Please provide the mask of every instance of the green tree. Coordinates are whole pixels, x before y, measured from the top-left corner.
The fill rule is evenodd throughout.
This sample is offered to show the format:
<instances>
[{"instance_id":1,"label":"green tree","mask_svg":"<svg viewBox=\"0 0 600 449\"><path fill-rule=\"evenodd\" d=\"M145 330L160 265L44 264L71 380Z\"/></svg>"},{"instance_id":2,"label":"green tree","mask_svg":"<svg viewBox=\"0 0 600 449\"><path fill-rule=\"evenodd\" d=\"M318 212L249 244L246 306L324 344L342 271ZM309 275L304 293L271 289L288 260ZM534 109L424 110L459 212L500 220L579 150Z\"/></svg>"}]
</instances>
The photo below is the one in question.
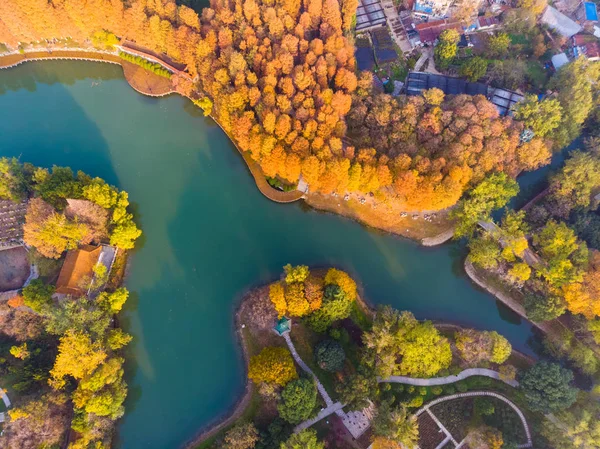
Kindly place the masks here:
<instances>
[{"instance_id":1,"label":"green tree","mask_svg":"<svg viewBox=\"0 0 600 449\"><path fill-rule=\"evenodd\" d=\"M116 188L108 185L105 181L100 178L94 178L89 184L83 187L82 192L83 197L90 201L91 201L106 209L111 209L117 204L118 193Z\"/></svg>"},{"instance_id":2,"label":"green tree","mask_svg":"<svg viewBox=\"0 0 600 449\"><path fill-rule=\"evenodd\" d=\"M21 201L25 195L27 190L27 184L23 167L16 158L9 159L4 157L0 158L0 199L8 199L17 202Z\"/></svg>"},{"instance_id":3,"label":"green tree","mask_svg":"<svg viewBox=\"0 0 600 449\"><path fill-rule=\"evenodd\" d=\"M442 69L447 68L455 57L457 53L458 49L457 45L460 39L459 33L453 29L443 30L438 39L438 43L435 47L434 51L437 62Z\"/></svg>"},{"instance_id":4,"label":"green tree","mask_svg":"<svg viewBox=\"0 0 600 449\"><path fill-rule=\"evenodd\" d=\"M98 308L95 301L85 297L79 298L61 302L47 312L46 330L51 334L58 335L62 335L70 330L88 333L95 339L103 339L111 323L111 317L102 310Z\"/></svg>"},{"instance_id":5,"label":"green tree","mask_svg":"<svg viewBox=\"0 0 600 449\"><path fill-rule=\"evenodd\" d=\"M486 53L492 58L502 58L508 54L508 49L511 43L510 37L506 32L501 32L493 35L489 36L486 44Z\"/></svg>"},{"instance_id":6,"label":"green tree","mask_svg":"<svg viewBox=\"0 0 600 449\"><path fill-rule=\"evenodd\" d=\"M67 167L63 167L53 166L51 172L44 168L39 168L35 170L33 175L34 189L41 197L45 201L61 211L66 206L66 199L71 198L81 198L82 194L82 182L74 176L73 171Z\"/></svg>"},{"instance_id":7,"label":"green tree","mask_svg":"<svg viewBox=\"0 0 600 449\"><path fill-rule=\"evenodd\" d=\"M419 438L419 430L416 416L410 414L404 405L393 407L387 402L383 402L379 407L375 416L372 422L372 429L375 437L382 437L395 442L402 447L409 448L415 448Z\"/></svg>"},{"instance_id":8,"label":"green tree","mask_svg":"<svg viewBox=\"0 0 600 449\"><path fill-rule=\"evenodd\" d=\"M417 377L430 377L449 367L452 359L452 354L449 342L446 338L442 337L430 321L419 323L411 312L399 312L388 306L379 309L375 318L371 331L363 334L363 341L365 345L364 362L375 370L376 375L384 379L396 374Z\"/></svg>"},{"instance_id":9,"label":"green tree","mask_svg":"<svg viewBox=\"0 0 600 449\"><path fill-rule=\"evenodd\" d=\"M289 382L298 377L292 356L288 349L280 347L266 347L257 355L251 357L249 365L248 376L253 381L258 384L264 382L275 383L284 387Z\"/></svg>"},{"instance_id":10,"label":"green tree","mask_svg":"<svg viewBox=\"0 0 600 449\"><path fill-rule=\"evenodd\" d=\"M114 314L119 313L126 302L129 296L128 290L124 287L120 287L111 293L105 291L99 294L97 298L97 302L105 309L109 311Z\"/></svg>"},{"instance_id":11,"label":"green tree","mask_svg":"<svg viewBox=\"0 0 600 449\"><path fill-rule=\"evenodd\" d=\"M24 287L21 294L24 300L24 304L29 307L34 311L38 313L43 314L47 312L49 307L52 303L52 296L55 291L55 287L52 285L46 285L41 279L34 279L28 286Z\"/></svg>"},{"instance_id":12,"label":"green tree","mask_svg":"<svg viewBox=\"0 0 600 449\"><path fill-rule=\"evenodd\" d=\"M483 235L470 239L468 243L469 251L469 260L474 264L486 269L491 269L496 268L501 257L501 252L499 244L495 238L486 232Z\"/></svg>"},{"instance_id":13,"label":"green tree","mask_svg":"<svg viewBox=\"0 0 600 449\"><path fill-rule=\"evenodd\" d=\"M460 76L465 77L471 82L475 82L481 78L487 73L488 61L481 57L477 56L466 60L466 61L461 64L459 74L460 72Z\"/></svg>"},{"instance_id":14,"label":"green tree","mask_svg":"<svg viewBox=\"0 0 600 449\"><path fill-rule=\"evenodd\" d=\"M225 434L223 449L253 449L259 439L259 433L253 423L242 423L236 425Z\"/></svg>"},{"instance_id":15,"label":"green tree","mask_svg":"<svg viewBox=\"0 0 600 449\"><path fill-rule=\"evenodd\" d=\"M141 236L142 232L132 220L128 220L114 227L110 236L110 244L119 248L127 250L129 249L133 249L135 245L135 240Z\"/></svg>"},{"instance_id":16,"label":"green tree","mask_svg":"<svg viewBox=\"0 0 600 449\"><path fill-rule=\"evenodd\" d=\"M325 286L322 306L308 317L308 324L317 332L324 332L335 322L347 318L351 312L354 300L337 284L329 284Z\"/></svg>"},{"instance_id":17,"label":"green tree","mask_svg":"<svg viewBox=\"0 0 600 449\"><path fill-rule=\"evenodd\" d=\"M294 434L285 442L281 444L280 449L323 449L325 448L324 444L317 439L317 435L315 430L311 429L307 429L295 434Z\"/></svg>"},{"instance_id":18,"label":"green tree","mask_svg":"<svg viewBox=\"0 0 600 449\"><path fill-rule=\"evenodd\" d=\"M558 364L542 361L537 363L525 372L520 382L520 388L523 392L528 405L531 410L538 411L544 413L549 413L568 408L575 402L578 390L570 385L573 380L573 374L570 370L563 368Z\"/></svg>"},{"instance_id":19,"label":"green tree","mask_svg":"<svg viewBox=\"0 0 600 449\"><path fill-rule=\"evenodd\" d=\"M583 269L586 265L588 260L588 249L584 242L579 242L573 230L568 227L565 223L550 220L538 234L534 235L534 243L539 250L540 255L544 258L546 264L538 268L538 272L548 282L551 287L557 288L575 282L581 282L584 273Z\"/></svg>"},{"instance_id":20,"label":"green tree","mask_svg":"<svg viewBox=\"0 0 600 449\"><path fill-rule=\"evenodd\" d=\"M525 100L516 104L514 111L514 116L517 120L522 121L526 128L530 129L534 132L536 136L543 137L549 134L560 125L562 116L562 108L560 102L556 99L549 99L539 100L536 95L531 94L526 96Z\"/></svg>"},{"instance_id":21,"label":"green tree","mask_svg":"<svg viewBox=\"0 0 600 449\"><path fill-rule=\"evenodd\" d=\"M592 194L600 185L600 157L590 153L578 151L574 151L566 161L564 166L561 171L552 177L550 182L551 194L556 200L569 210L579 207L585 208L590 205Z\"/></svg>"},{"instance_id":22,"label":"green tree","mask_svg":"<svg viewBox=\"0 0 600 449\"><path fill-rule=\"evenodd\" d=\"M493 210L503 207L507 204L509 200L519 192L519 187L516 181L504 173L493 173L483 180L468 193L466 198L460 201L456 208L450 214L451 218L456 221L455 232L455 238L471 235L480 220L489 220Z\"/></svg>"},{"instance_id":23,"label":"green tree","mask_svg":"<svg viewBox=\"0 0 600 449\"><path fill-rule=\"evenodd\" d=\"M288 383L284 388L281 394L281 401L278 406L279 415L288 422L292 424L298 424L306 420L312 416L317 404L317 390L314 381L304 378L299 378Z\"/></svg>"},{"instance_id":24,"label":"green tree","mask_svg":"<svg viewBox=\"0 0 600 449\"><path fill-rule=\"evenodd\" d=\"M308 266L304 265L293 266L290 264L283 266L285 274L285 280L287 284L300 283L304 282L309 275L310 274Z\"/></svg>"},{"instance_id":25,"label":"green tree","mask_svg":"<svg viewBox=\"0 0 600 449\"><path fill-rule=\"evenodd\" d=\"M334 372L339 371L343 368L345 359L346 358L345 353L341 344L334 340L323 340L316 345L314 353L316 361L320 368L330 372Z\"/></svg>"},{"instance_id":26,"label":"green tree","mask_svg":"<svg viewBox=\"0 0 600 449\"><path fill-rule=\"evenodd\" d=\"M340 401L348 405L349 410L361 410L369 406L369 400L375 400L379 394L379 386L377 378L373 372L367 368L361 367L358 372L347 377L344 382L336 384L336 390L340 397Z\"/></svg>"},{"instance_id":27,"label":"green tree","mask_svg":"<svg viewBox=\"0 0 600 449\"><path fill-rule=\"evenodd\" d=\"M563 110L561 125L557 129L553 136L556 148L563 148L579 135L583 124L590 115L595 105L594 94L594 87L600 78L600 69L597 64L589 61L583 55L576 60L562 67L550 80L549 88L558 91L558 99Z\"/></svg>"}]
</instances>

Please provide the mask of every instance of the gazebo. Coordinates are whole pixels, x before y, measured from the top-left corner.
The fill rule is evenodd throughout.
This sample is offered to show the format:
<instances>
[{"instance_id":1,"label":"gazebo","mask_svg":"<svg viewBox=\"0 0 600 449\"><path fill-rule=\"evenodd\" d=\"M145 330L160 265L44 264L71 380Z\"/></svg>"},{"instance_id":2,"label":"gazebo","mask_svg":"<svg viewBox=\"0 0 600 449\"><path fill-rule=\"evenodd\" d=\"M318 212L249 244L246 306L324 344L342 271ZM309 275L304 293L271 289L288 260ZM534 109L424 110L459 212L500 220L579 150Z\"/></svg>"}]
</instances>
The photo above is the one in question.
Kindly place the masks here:
<instances>
[{"instance_id":1,"label":"gazebo","mask_svg":"<svg viewBox=\"0 0 600 449\"><path fill-rule=\"evenodd\" d=\"M281 317L277 322L273 329L279 336L283 336L285 334L290 332L291 330L291 320L285 317Z\"/></svg>"}]
</instances>

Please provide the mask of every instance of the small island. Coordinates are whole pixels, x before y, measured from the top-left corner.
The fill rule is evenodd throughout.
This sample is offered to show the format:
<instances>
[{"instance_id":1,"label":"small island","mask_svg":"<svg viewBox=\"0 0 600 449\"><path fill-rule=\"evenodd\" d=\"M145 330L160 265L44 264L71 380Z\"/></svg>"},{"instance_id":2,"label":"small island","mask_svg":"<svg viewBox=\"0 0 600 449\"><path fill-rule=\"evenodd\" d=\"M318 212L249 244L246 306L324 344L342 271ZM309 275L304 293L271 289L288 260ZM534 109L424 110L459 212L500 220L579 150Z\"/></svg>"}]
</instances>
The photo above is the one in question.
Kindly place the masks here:
<instances>
[{"instance_id":1,"label":"small island","mask_svg":"<svg viewBox=\"0 0 600 449\"><path fill-rule=\"evenodd\" d=\"M465 328L452 324L419 321L408 311L397 311L386 305L374 311L361 297L355 280L339 269L310 269L306 266L286 265L280 280L252 290L246 294L236 314L236 326L247 364L248 383L244 397L230 416L202 433L186 447L197 449L316 449L355 448L392 449L409 448L434 449L448 444L474 449L510 447L554 447L557 435L568 444L573 442L569 429L575 419L585 419L587 411L598 408L593 395L575 388L573 372L547 360L537 360L513 350L509 342L498 333Z\"/></svg>"},{"instance_id":2,"label":"small island","mask_svg":"<svg viewBox=\"0 0 600 449\"><path fill-rule=\"evenodd\" d=\"M75 173L69 168L55 166L50 170L12 159L0 158L0 169L0 378L4 408L0 413L2 447L27 449L68 447L72 449L93 447L98 449L109 447L114 437L117 420L123 416L127 387L123 377L124 348L133 338L118 326L118 316L130 293L122 286L128 253L141 233L129 210L128 195L98 178L93 178L82 172Z\"/></svg>"}]
</instances>

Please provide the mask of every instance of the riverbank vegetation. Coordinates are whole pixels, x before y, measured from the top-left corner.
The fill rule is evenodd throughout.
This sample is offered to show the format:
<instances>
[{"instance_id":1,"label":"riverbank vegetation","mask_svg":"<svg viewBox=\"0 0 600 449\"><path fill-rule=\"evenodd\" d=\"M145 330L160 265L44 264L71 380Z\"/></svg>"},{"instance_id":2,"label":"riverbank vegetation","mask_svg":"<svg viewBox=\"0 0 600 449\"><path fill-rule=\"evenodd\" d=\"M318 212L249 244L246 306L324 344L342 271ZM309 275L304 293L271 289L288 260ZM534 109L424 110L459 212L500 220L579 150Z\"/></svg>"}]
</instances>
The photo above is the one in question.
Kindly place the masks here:
<instances>
[{"instance_id":1,"label":"riverbank vegetation","mask_svg":"<svg viewBox=\"0 0 600 449\"><path fill-rule=\"evenodd\" d=\"M105 44L103 37L120 37L185 65L188 73L198 81L193 85L186 83L185 92L210 101L212 115L243 151L251 155L267 177L295 185L301 176L309 184L311 192L324 195L353 193L375 198L367 204L374 209L375 221L400 220L400 211L440 210L455 204L463 193L493 171L503 171L512 176L545 164L549 159L548 142L539 135L529 142L519 142L522 122L499 117L495 108L483 97L462 96L445 98L438 90L426 93L424 97L394 97L382 94L375 96L371 74L356 74L353 46L349 37L357 0L262 3L253 0L235 3L215 1L198 16L194 11L172 0L161 3L134 1L125 6L119 2L102 1L98 4L81 6L70 0L57 4L27 5L19 0L9 0L0 7L0 41L14 48L21 42L31 42L68 36L79 43Z\"/></svg>"},{"instance_id":2,"label":"riverbank vegetation","mask_svg":"<svg viewBox=\"0 0 600 449\"><path fill-rule=\"evenodd\" d=\"M335 268L311 270L307 267L286 265L280 280L252 291L245 296L238 313L239 330L248 362L249 389L252 399L244 410L238 410L228 424L188 447L198 448L262 448L285 449L306 440L307 447L326 448L366 447L373 443L375 447L395 448L420 446L425 449L434 448L433 428L423 419L413 416L419 408L434 399L462 392L487 390L500 393L517 404L533 427L536 447L553 447L545 438L551 428L543 413L558 412L568 421L571 412L590 398L575 388L571 371L551 361L536 363L514 352L507 340L497 333L419 321L409 312L395 310L388 306L372 311L359 296L356 283L348 274ZM484 397L455 400L436 407L439 419L452 428L456 438L497 443L484 447L497 447L523 444L526 440L522 422L512 408L494 398ZM392 376L406 376L414 378L444 377L474 367L492 369L500 373L498 380L477 376L439 386L418 386L384 381ZM308 427L294 427L312 418L328 406L322 389L335 401L345 405L342 415L351 411L359 413L353 420L365 419L368 430L355 440L340 417L334 413ZM290 327L281 319L283 315L294 317ZM293 348L275 331L287 333ZM306 371L302 363L307 365L315 377ZM522 382L518 388L505 384L515 385L515 380ZM464 413L456 414L463 407Z\"/></svg>"},{"instance_id":3,"label":"riverbank vegetation","mask_svg":"<svg viewBox=\"0 0 600 449\"><path fill-rule=\"evenodd\" d=\"M109 274L106 266L100 262L67 293L57 294L55 286L64 252L103 243L113 245L123 253L133 247L141 232L137 227L130 212L127 193L109 185L103 180L63 167L41 168L13 159L2 158L0 162L0 198L28 202L22 238L40 275L1 305L0 336L0 379L13 404L7 413L7 421L3 424L2 448L37 449L41 447L68 447L72 449L109 448L114 435L116 422L124 413L123 403L128 392L123 377L123 348L133 339L118 327L116 317L129 297L127 289L120 287L124 270L118 267ZM117 265L125 264L121 254Z\"/></svg>"}]
</instances>

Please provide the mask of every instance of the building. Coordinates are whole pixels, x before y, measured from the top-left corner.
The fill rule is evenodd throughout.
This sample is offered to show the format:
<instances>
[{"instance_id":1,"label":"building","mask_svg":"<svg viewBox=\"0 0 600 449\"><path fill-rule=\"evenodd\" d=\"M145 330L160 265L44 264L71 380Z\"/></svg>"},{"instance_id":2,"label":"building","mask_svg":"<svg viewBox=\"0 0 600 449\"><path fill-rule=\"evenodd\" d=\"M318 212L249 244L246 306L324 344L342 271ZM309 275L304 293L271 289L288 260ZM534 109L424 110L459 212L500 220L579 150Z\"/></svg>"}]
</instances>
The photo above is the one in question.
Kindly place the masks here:
<instances>
[{"instance_id":1,"label":"building","mask_svg":"<svg viewBox=\"0 0 600 449\"><path fill-rule=\"evenodd\" d=\"M499 88L490 88L488 95L488 98L492 104L494 104L498 110L501 116L508 116L512 115L513 108L516 104L524 99L523 95L516 92L505 89Z\"/></svg>"},{"instance_id":2,"label":"building","mask_svg":"<svg viewBox=\"0 0 600 449\"><path fill-rule=\"evenodd\" d=\"M452 4L454 0L416 0L413 7L413 15L427 19L428 18L442 18L446 17L449 8Z\"/></svg>"},{"instance_id":3,"label":"building","mask_svg":"<svg viewBox=\"0 0 600 449\"><path fill-rule=\"evenodd\" d=\"M459 95L457 94L478 95L482 95L487 96L488 89L486 84L478 83L471 83L463 79L423 72L409 72L405 85L405 90L407 95L419 95L422 91L434 88L439 88L446 94Z\"/></svg>"},{"instance_id":4,"label":"building","mask_svg":"<svg viewBox=\"0 0 600 449\"><path fill-rule=\"evenodd\" d=\"M486 30L490 30L496 28L500 23L499 19L496 17L480 17L477 19L476 26L477 30L483 31Z\"/></svg>"},{"instance_id":5,"label":"building","mask_svg":"<svg viewBox=\"0 0 600 449\"><path fill-rule=\"evenodd\" d=\"M540 22L546 25L563 36L569 38L582 31L582 27L577 23L551 6L548 6L540 18Z\"/></svg>"},{"instance_id":6,"label":"building","mask_svg":"<svg viewBox=\"0 0 600 449\"><path fill-rule=\"evenodd\" d=\"M590 35L576 34L572 39L572 47L573 57L576 58L580 56L585 56L588 60L592 61L596 61L600 60L600 42L594 37Z\"/></svg>"},{"instance_id":7,"label":"building","mask_svg":"<svg viewBox=\"0 0 600 449\"><path fill-rule=\"evenodd\" d=\"M414 27L419 36L421 43L426 44L431 44L435 42L443 31L449 29L454 29L459 32L459 34L463 32L463 27L460 22L444 20L436 20L418 24Z\"/></svg>"},{"instance_id":8,"label":"building","mask_svg":"<svg viewBox=\"0 0 600 449\"><path fill-rule=\"evenodd\" d=\"M564 65L569 63L569 60L566 54L563 52L552 56L552 63L555 69L557 70Z\"/></svg>"},{"instance_id":9,"label":"building","mask_svg":"<svg viewBox=\"0 0 600 449\"><path fill-rule=\"evenodd\" d=\"M102 250L102 246L96 246L84 245L80 249L68 251L65 261L61 269L56 285L56 293L78 296L86 293L90 285L94 274L93 269L99 261Z\"/></svg>"},{"instance_id":10,"label":"building","mask_svg":"<svg viewBox=\"0 0 600 449\"><path fill-rule=\"evenodd\" d=\"M592 24L598 22L598 15L597 6L594 2L588 1L583 1L579 6L575 12L575 17L578 21L584 25L588 23Z\"/></svg>"},{"instance_id":11,"label":"building","mask_svg":"<svg viewBox=\"0 0 600 449\"><path fill-rule=\"evenodd\" d=\"M359 1L356 13L356 31L364 31L383 26L386 24L386 17L379 0L359 0Z\"/></svg>"},{"instance_id":12,"label":"building","mask_svg":"<svg viewBox=\"0 0 600 449\"><path fill-rule=\"evenodd\" d=\"M515 104L524 99L524 96L518 93L504 89L493 88L483 83L472 83L460 78L458 78L422 72L409 72L405 86L405 91L407 95L419 95L422 91L433 88L440 88L445 94L454 95L464 94L469 95L484 95L491 103L495 105L500 115L504 116L510 115Z\"/></svg>"}]
</instances>

